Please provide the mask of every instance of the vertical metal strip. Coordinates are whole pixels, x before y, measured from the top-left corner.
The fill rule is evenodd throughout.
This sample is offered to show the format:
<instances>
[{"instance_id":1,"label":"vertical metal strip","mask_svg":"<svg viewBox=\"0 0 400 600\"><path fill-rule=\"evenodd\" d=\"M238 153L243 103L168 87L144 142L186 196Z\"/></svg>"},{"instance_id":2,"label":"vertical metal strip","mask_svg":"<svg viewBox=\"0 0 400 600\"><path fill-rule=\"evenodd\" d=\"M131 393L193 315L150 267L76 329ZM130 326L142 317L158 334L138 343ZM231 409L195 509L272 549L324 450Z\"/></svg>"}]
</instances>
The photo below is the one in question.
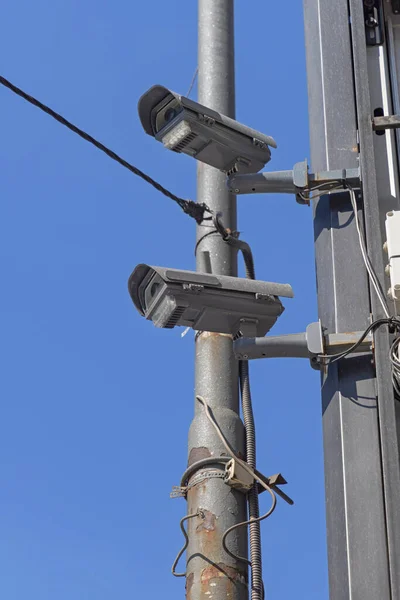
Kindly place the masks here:
<instances>
[{"instance_id":1,"label":"vertical metal strip","mask_svg":"<svg viewBox=\"0 0 400 600\"><path fill-rule=\"evenodd\" d=\"M368 57L366 45L362 2L358 0L349 0L351 23L354 70L360 150L360 164L362 180L365 223L368 251L380 281L384 285L384 264L382 247L383 243L380 225L384 209L378 196L377 179L380 175L376 170L372 124L368 70ZM398 441L396 422L395 402L391 380L391 368L389 360L389 337L387 331L381 330L375 336L375 352L379 421L382 465L382 480L377 480L380 486L383 480L388 544L388 554L391 588L391 600L400 600L400 471ZM372 313L374 319L382 317L384 313L377 299L373 294L372 299Z\"/></svg>"},{"instance_id":2,"label":"vertical metal strip","mask_svg":"<svg viewBox=\"0 0 400 600\"><path fill-rule=\"evenodd\" d=\"M354 357L331 366L322 379L323 422L330 594L330 600L344 600L364 598L390 598L384 504L381 484L371 484L382 479L374 370L368 357ZM304 0L312 171L358 167L358 138L348 4L346 0ZM314 226L319 314L323 325L329 333L364 329L369 322L370 308L368 279L359 248L353 213L347 193L322 197L314 206Z\"/></svg>"}]
</instances>

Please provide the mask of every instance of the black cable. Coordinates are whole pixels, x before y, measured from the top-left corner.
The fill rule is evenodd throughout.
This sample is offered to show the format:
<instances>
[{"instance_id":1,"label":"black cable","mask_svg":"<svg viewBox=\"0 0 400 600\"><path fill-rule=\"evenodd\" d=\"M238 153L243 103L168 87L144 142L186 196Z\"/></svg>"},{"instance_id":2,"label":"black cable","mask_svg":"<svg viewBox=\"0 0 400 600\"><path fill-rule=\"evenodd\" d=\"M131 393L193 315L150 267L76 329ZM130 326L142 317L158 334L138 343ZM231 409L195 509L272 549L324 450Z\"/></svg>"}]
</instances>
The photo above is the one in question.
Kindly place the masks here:
<instances>
[{"instance_id":1,"label":"black cable","mask_svg":"<svg viewBox=\"0 0 400 600\"><path fill-rule=\"evenodd\" d=\"M212 229L212 230L203 235L196 243L194 252L195 258L197 255L197 251L199 246L204 239L211 235L220 233L216 230L218 229Z\"/></svg>"},{"instance_id":2,"label":"black cable","mask_svg":"<svg viewBox=\"0 0 400 600\"><path fill-rule=\"evenodd\" d=\"M329 360L325 363L328 365L338 361L350 354L355 352L368 335L369 333L374 331L378 328L383 325L388 325L395 328L395 329L400 330L400 320L395 317L388 318L390 319L385 318L379 319L370 324L360 337L358 341L345 351L336 354L330 355L322 355L321 358Z\"/></svg>"},{"instance_id":3,"label":"black cable","mask_svg":"<svg viewBox=\"0 0 400 600\"><path fill-rule=\"evenodd\" d=\"M251 600L264 600L264 587L262 577L262 563L260 522L266 518L273 512L276 502L268 513L260 517L258 493L258 483L255 482L248 495L249 517L248 521L234 525L225 532L223 538L223 547L230 556L243 561L243 557L236 556L227 548L226 537L232 531L245 525L249 527L250 549L250 560L245 559L246 563L251 566ZM243 418L246 437L246 461L252 469L256 469L256 433L250 386L250 378L248 361L239 361L240 388L241 392ZM224 227L221 213L217 213L213 218L214 226L226 243L242 252L243 258L245 263L246 277L252 280L256 279L253 255L249 244L241 240Z\"/></svg>"},{"instance_id":4,"label":"black cable","mask_svg":"<svg viewBox=\"0 0 400 600\"><path fill-rule=\"evenodd\" d=\"M177 573L175 570L180 559L183 554L187 548L189 544L189 539L186 531L184 527L184 523L188 520L200 516L204 519L204 515L203 511L199 510L199 511L193 514L188 515L182 518L180 522L180 527L185 540L184 546L181 549L175 559L171 569L171 573L176 577L186 577L186 573Z\"/></svg>"},{"instance_id":5,"label":"black cable","mask_svg":"<svg viewBox=\"0 0 400 600\"><path fill-rule=\"evenodd\" d=\"M238 239L237 234L235 235L225 228L221 220L222 214L218 212L213 218L213 222L216 229L226 243L242 252L246 270L246 277L250 279L255 279L255 272L253 256L249 244L242 240Z\"/></svg>"},{"instance_id":6,"label":"black cable","mask_svg":"<svg viewBox=\"0 0 400 600\"><path fill-rule=\"evenodd\" d=\"M212 213L205 203L199 203L181 198L172 193L150 177L118 155L113 151L87 133L77 127L62 116L32 96L28 94L0 75L0 83L11 91L50 116L86 141L90 143L103 152L110 158L141 178L167 197L177 203L185 213L192 217L200 224L204 219L204 212Z\"/></svg>"}]
</instances>

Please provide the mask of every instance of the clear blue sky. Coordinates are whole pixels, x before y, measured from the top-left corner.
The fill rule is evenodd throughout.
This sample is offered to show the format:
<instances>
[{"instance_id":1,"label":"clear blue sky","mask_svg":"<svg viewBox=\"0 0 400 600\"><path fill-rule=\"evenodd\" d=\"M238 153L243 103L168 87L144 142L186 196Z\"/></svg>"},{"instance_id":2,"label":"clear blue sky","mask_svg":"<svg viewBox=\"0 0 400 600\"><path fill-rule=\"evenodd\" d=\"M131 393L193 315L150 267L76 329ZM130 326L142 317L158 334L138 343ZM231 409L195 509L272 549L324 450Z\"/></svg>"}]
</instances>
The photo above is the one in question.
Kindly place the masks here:
<instances>
[{"instance_id":1,"label":"clear blue sky","mask_svg":"<svg viewBox=\"0 0 400 600\"><path fill-rule=\"evenodd\" d=\"M186 463L187 431L193 414L193 333L181 339L180 330L159 331L137 314L127 293L127 278L139 262L191 269L194 265L194 223L177 206L66 129L4 88L0 88L2 193L0 223L1 313L0 538L0 596L7 600L107 600L144 598L170 600L184 597L184 581L170 577L170 566L182 542L178 521L186 511L185 500L169 500L170 486L178 484ZM2 5L1 74L65 115L179 195L195 198L195 161L167 151L142 131L136 112L137 99L151 84L160 83L185 94L197 64L196 1L178 0L145 2L92 0L18 0ZM268 599L327 598L324 492L319 377L304 361L277 360L252 363L254 404L257 419L259 468L267 474L282 472L289 482L286 490L297 502L292 508L280 502L275 514L263 526L264 572ZM237 119L276 138L278 146L268 169L285 169L309 155L302 2L236 1ZM243 238L253 246L258 278L291 283L297 297L285 302L286 309L274 333L303 331L308 323L317 319L311 209L297 205L293 197L239 197L239 223Z\"/></svg>"}]
</instances>

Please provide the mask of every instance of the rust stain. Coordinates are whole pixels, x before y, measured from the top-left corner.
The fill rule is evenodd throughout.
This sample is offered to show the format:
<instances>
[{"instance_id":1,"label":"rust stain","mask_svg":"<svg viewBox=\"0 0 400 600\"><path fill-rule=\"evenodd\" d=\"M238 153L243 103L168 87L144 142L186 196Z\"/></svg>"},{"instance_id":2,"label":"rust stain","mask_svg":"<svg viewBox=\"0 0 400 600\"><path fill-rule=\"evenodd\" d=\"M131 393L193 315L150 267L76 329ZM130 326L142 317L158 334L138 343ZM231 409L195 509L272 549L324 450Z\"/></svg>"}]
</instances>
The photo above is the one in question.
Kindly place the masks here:
<instances>
[{"instance_id":1,"label":"rust stain","mask_svg":"<svg viewBox=\"0 0 400 600\"><path fill-rule=\"evenodd\" d=\"M194 573L190 573L186 578L186 600L191 600L191 592L194 581Z\"/></svg>"},{"instance_id":2,"label":"rust stain","mask_svg":"<svg viewBox=\"0 0 400 600\"><path fill-rule=\"evenodd\" d=\"M199 552L205 556L210 560L214 560L220 556L221 544L220 533L218 529L218 520L215 514L207 510L200 508L201 513L196 522L195 529L195 533L199 546ZM200 507L196 496L197 490L193 488L194 495L189 499L189 505Z\"/></svg>"},{"instance_id":3,"label":"rust stain","mask_svg":"<svg viewBox=\"0 0 400 600\"><path fill-rule=\"evenodd\" d=\"M205 458L208 458L212 456L212 455L209 449L205 447L200 447L196 448L192 448L190 452L188 462L188 466L190 466L196 462L197 462Z\"/></svg>"},{"instance_id":4,"label":"rust stain","mask_svg":"<svg viewBox=\"0 0 400 600\"><path fill-rule=\"evenodd\" d=\"M232 335L231 334L208 332L203 331L198 334L197 339L202 340L212 338L229 337L227 338L233 339Z\"/></svg>"},{"instance_id":5,"label":"rust stain","mask_svg":"<svg viewBox=\"0 0 400 600\"><path fill-rule=\"evenodd\" d=\"M205 510L201 512L203 513L204 517L201 521L201 522L196 528L196 532L199 533L206 532L208 533L216 530L216 518L215 514Z\"/></svg>"},{"instance_id":6,"label":"rust stain","mask_svg":"<svg viewBox=\"0 0 400 600\"><path fill-rule=\"evenodd\" d=\"M234 588L239 584L246 585L246 580L245 576L234 568L224 564L225 563L218 563L206 567L201 574L201 592L207 597L212 597L217 585L220 591L222 584L227 599L233 597Z\"/></svg>"}]
</instances>

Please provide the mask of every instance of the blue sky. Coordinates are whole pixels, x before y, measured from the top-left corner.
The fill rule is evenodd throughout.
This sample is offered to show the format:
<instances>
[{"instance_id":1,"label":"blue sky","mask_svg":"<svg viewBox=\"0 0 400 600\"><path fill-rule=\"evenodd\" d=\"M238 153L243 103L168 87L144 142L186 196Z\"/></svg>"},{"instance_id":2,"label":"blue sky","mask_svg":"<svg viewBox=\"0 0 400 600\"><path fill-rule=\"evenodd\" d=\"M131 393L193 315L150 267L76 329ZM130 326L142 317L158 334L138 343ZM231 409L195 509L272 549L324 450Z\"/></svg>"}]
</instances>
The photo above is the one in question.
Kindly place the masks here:
<instances>
[{"instance_id":1,"label":"blue sky","mask_svg":"<svg viewBox=\"0 0 400 600\"><path fill-rule=\"evenodd\" d=\"M38 110L1 87L1 134L2 194L0 222L1 313L0 526L0 595L8 600L62 600L146 598L184 598L184 581L172 578L169 567L182 543L179 522L186 509L184 500L169 500L169 490L178 483L186 464L187 431L193 414L193 334L181 338L180 330L162 331L138 316L127 293L127 278L139 262L194 269L194 223L176 205ZM93 0L19 0L2 6L1 74L54 108L179 195L195 198L195 161L167 151L142 131L136 112L137 99L151 84L160 83L185 94L197 64L197 3L180 0L141 2ZM319 377L305 361L275 360L252 363L252 386L257 423L259 468L267 474L282 472L289 482L286 490L297 501L293 508L280 502L275 514L263 524L264 575L268 599L305 597L309 600L327 598L323 468ZM306 79L301 0L273 3L236 1L237 119L276 138L278 145L268 169L288 169L309 154ZM311 209L297 205L293 197L239 197L239 226L243 238L252 245L259 279L292 283L296 298L285 302L286 310L273 331L278 334L300 331L317 318Z\"/></svg>"}]
</instances>

